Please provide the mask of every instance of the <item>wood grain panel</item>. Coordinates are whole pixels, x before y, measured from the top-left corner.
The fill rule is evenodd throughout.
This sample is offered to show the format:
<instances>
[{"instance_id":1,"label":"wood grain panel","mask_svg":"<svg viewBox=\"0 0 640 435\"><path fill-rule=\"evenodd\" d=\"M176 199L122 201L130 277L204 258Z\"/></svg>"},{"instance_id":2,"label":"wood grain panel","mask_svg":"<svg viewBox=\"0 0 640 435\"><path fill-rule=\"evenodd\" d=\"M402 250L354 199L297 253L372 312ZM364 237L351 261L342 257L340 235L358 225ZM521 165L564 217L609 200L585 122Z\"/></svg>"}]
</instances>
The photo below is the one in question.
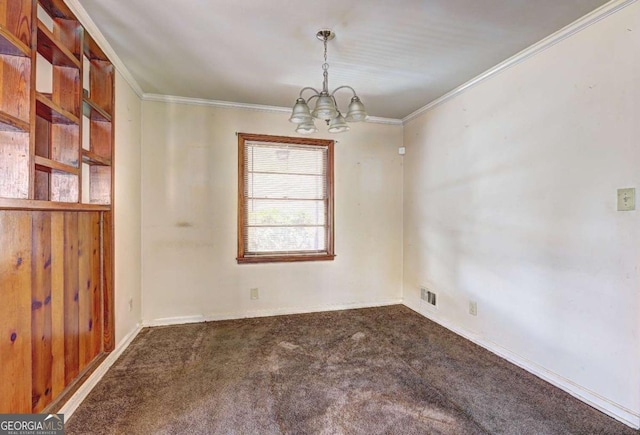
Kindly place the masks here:
<instances>
[{"instance_id":1,"label":"wood grain panel","mask_svg":"<svg viewBox=\"0 0 640 435\"><path fill-rule=\"evenodd\" d=\"M5 112L25 122L29 122L30 110L30 94L31 86L30 82L31 70L31 65L29 57L22 57L6 55L0 55L0 94L2 97L0 100L0 109Z\"/></svg>"},{"instance_id":2,"label":"wood grain panel","mask_svg":"<svg viewBox=\"0 0 640 435\"><path fill-rule=\"evenodd\" d=\"M50 126L51 150L51 159L64 164L78 168L81 160L80 149L80 143L79 126L74 124L53 124Z\"/></svg>"},{"instance_id":3,"label":"wood grain panel","mask_svg":"<svg viewBox=\"0 0 640 435\"><path fill-rule=\"evenodd\" d=\"M29 191L29 137L27 133L18 133L14 132L0 131L0 197L11 198L27 198Z\"/></svg>"},{"instance_id":4,"label":"wood grain panel","mask_svg":"<svg viewBox=\"0 0 640 435\"><path fill-rule=\"evenodd\" d=\"M111 159L112 155L112 126L110 122L91 120L90 123L90 150L96 154L107 159Z\"/></svg>"},{"instance_id":5,"label":"wood grain panel","mask_svg":"<svg viewBox=\"0 0 640 435\"><path fill-rule=\"evenodd\" d=\"M52 101L57 104L65 110L71 113L77 117L81 117L81 93L80 70L77 68L53 65L53 88L57 90L52 96Z\"/></svg>"},{"instance_id":6,"label":"wood grain panel","mask_svg":"<svg viewBox=\"0 0 640 435\"><path fill-rule=\"evenodd\" d=\"M25 212L11 212L1 211L0 217L0 277L0 347L0 413L30 413L32 408L31 397L31 318L27 313L31 313L31 215Z\"/></svg>"},{"instance_id":7,"label":"wood grain panel","mask_svg":"<svg viewBox=\"0 0 640 435\"><path fill-rule=\"evenodd\" d=\"M92 100L108 113L113 114L113 84L114 69L112 65L109 61L102 61L95 59L91 60L90 81L90 93Z\"/></svg>"},{"instance_id":8,"label":"wood grain panel","mask_svg":"<svg viewBox=\"0 0 640 435\"><path fill-rule=\"evenodd\" d=\"M56 20L56 25L54 28L54 36L79 59L81 51L80 36L81 35L79 23L72 19L63 19L61 20Z\"/></svg>"},{"instance_id":9,"label":"wood grain panel","mask_svg":"<svg viewBox=\"0 0 640 435\"><path fill-rule=\"evenodd\" d=\"M53 397L57 397L65 388L65 316L64 303L65 289L64 273L65 237L64 212L52 212L51 219L51 246L52 264L51 262L52 276L51 280L52 288L52 354L53 358L52 367L52 381Z\"/></svg>"},{"instance_id":10,"label":"wood grain panel","mask_svg":"<svg viewBox=\"0 0 640 435\"><path fill-rule=\"evenodd\" d=\"M91 312L91 317L92 321L91 328L91 359L102 353L102 333L103 329L102 324L102 281L101 276L102 270L100 262L101 246L101 213L91 213L91 275L92 279L91 288L91 299L92 303Z\"/></svg>"},{"instance_id":11,"label":"wood grain panel","mask_svg":"<svg viewBox=\"0 0 640 435\"><path fill-rule=\"evenodd\" d=\"M74 124L70 125L60 124L53 124L51 127L51 159L78 169L81 159L81 152L79 126ZM68 173L63 171L52 170L50 179L51 185L51 200L62 202L79 202L79 184L77 175Z\"/></svg>"},{"instance_id":12,"label":"wood grain panel","mask_svg":"<svg viewBox=\"0 0 640 435\"><path fill-rule=\"evenodd\" d=\"M103 259L103 287L102 291L103 297L103 323L104 327L103 336L103 348L105 352L111 352L115 348L114 325L115 320L114 313L114 302L113 279L114 267L113 258L114 253L113 250L114 243L113 234L113 212L104 212L102 220L102 237Z\"/></svg>"},{"instance_id":13,"label":"wood grain panel","mask_svg":"<svg viewBox=\"0 0 640 435\"><path fill-rule=\"evenodd\" d=\"M79 370L81 371L85 368L92 358L91 337L92 323L93 325L92 312L93 305L92 298L92 293L93 281L91 260L92 262L92 252L91 213L80 213L78 219L78 227L79 293L78 303L79 307Z\"/></svg>"},{"instance_id":14,"label":"wood grain panel","mask_svg":"<svg viewBox=\"0 0 640 435\"><path fill-rule=\"evenodd\" d=\"M1 11L3 15L1 20L12 33L27 46L30 46L31 36L31 10L32 2L29 0L10 0L1 2L4 4Z\"/></svg>"},{"instance_id":15,"label":"wood grain panel","mask_svg":"<svg viewBox=\"0 0 640 435\"><path fill-rule=\"evenodd\" d=\"M70 212L64 212L64 318L65 370L65 383L68 384L79 374L79 298L78 227L78 213Z\"/></svg>"},{"instance_id":16,"label":"wood grain panel","mask_svg":"<svg viewBox=\"0 0 640 435\"><path fill-rule=\"evenodd\" d=\"M51 253L51 213L45 212L34 212L32 216L32 299L31 304L32 340L32 412L36 413L41 411L52 399L52 324L51 264L52 260Z\"/></svg>"},{"instance_id":17,"label":"wood grain panel","mask_svg":"<svg viewBox=\"0 0 640 435\"><path fill-rule=\"evenodd\" d=\"M111 178L112 171L110 166L90 166L90 199L91 203L101 204L110 205L112 182Z\"/></svg>"}]
</instances>

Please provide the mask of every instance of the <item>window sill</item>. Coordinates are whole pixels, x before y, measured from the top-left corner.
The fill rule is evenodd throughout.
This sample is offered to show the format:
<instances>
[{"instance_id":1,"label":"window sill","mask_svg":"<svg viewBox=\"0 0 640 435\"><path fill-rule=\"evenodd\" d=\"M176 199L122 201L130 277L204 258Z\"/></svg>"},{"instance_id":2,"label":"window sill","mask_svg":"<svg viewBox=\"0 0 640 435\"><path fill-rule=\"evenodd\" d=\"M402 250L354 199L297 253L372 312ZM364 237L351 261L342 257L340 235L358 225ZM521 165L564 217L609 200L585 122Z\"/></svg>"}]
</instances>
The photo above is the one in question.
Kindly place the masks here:
<instances>
[{"instance_id":1,"label":"window sill","mask_svg":"<svg viewBox=\"0 0 640 435\"><path fill-rule=\"evenodd\" d=\"M292 255L266 255L254 256L238 257L237 260L238 264L272 263L281 262L296 262L319 261L332 261L336 258L334 254L308 255Z\"/></svg>"}]
</instances>

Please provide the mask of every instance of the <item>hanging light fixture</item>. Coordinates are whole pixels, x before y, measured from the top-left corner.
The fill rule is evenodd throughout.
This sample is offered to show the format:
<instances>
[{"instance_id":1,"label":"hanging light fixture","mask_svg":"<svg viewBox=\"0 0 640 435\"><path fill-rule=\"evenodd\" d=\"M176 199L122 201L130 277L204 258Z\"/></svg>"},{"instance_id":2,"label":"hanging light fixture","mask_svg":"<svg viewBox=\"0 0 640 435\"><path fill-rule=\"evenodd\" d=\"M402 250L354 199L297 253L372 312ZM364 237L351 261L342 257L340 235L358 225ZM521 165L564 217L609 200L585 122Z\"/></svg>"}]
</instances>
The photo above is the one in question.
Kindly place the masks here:
<instances>
[{"instance_id":1,"label":"hanging light fixture","mask_svg":"<svg viewBox=\"0 0 640 435\"><path fill-rule=\"evenodd\" d=\"M300 94L293 107L289 121L298 125L296 132L303 134L310 134L318 131L314 123L314 118L323 120L327 123L329 132L334 133L347 132L350 128L346 122L354 122L365 121L367 114L364 105L360 100L353 88L349 86L341 86L330 92L328 88L328 72L329 66L327 62L327 42L334 39L335 35L332 31L324 29L317 32L316 37L324 43L323 83L322 92L310 87L306 87L301 90ZM353 94L345 117L339 110L334 95L341 89L349 89ZM305 100L302 94L310 90L315 93ZM309 104L313 99L317 99L313 111L309 109Z\"/></svg>"}]
</instances>

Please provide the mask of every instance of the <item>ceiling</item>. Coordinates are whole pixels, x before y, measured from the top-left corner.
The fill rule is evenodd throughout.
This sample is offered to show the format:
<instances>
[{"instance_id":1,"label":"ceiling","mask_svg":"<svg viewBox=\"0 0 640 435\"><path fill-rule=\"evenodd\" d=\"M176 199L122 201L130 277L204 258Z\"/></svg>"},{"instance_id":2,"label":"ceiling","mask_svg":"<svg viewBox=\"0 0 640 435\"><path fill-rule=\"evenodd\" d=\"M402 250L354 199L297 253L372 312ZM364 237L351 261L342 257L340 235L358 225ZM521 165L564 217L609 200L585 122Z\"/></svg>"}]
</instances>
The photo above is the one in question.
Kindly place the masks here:
<instances>
[{"instance_id":1,"label":"ceiling","mask_svg":"<svg viewBox=\"0 0 640 435\"><path fill-rule=\"evenodd\" d=\"M283 107L291 107L303 86L321 87L323 46L314 34L321 28L328 28L336 32L336 38L328 43L329 89L346 84L355 88L371 116L401 119L467 81L604 4L605 0L408 0L393 2L389 0L326 0L322 1L282 0L78 0L94 21L145 93ZM348 103L349 92L337 97L340 105Z\"/></svg>"}]
</instances>

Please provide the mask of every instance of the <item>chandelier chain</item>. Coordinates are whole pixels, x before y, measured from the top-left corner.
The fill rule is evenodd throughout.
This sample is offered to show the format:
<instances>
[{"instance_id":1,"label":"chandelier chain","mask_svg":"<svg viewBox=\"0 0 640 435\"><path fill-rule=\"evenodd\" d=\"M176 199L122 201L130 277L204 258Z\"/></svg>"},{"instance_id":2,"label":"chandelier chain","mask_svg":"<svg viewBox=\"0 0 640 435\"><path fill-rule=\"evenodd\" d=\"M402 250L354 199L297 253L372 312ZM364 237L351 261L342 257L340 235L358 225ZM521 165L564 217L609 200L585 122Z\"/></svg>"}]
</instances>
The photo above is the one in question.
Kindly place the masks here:
<instances>
[{"instance_id":1,"label":"chandelier chain","mask_svg":"<svg viewBox=\"0 0 640 435\"><path fill-rule=\"evenodd\" d=\"M325 36L323 40L324 48L324 65L323 63L322 68L324 71L328 70L329 66L327 60L327 37Z\"/></svg>"}]
</instances>

